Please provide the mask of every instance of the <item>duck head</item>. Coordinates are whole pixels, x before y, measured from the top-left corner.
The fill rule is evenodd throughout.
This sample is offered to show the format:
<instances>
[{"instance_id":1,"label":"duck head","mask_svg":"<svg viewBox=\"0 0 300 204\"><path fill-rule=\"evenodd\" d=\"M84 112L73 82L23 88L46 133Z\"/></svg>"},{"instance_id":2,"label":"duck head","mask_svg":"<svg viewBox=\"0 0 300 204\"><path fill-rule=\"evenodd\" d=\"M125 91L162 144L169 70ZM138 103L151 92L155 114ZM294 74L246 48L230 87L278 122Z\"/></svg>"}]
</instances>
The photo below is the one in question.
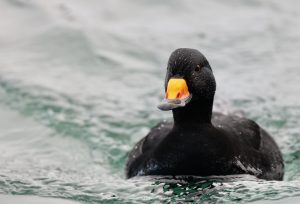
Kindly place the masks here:
<instances>
[{"instance_id":1,"label":"duck head","mask_svg":"<svg viewBox=\"0 0 300 204\"><path fill-rule=\"evenodd\" d=\"M162 103L158 105L158 109L165 111L169 110L173 110L173 113L181 113L190 111L201 114L211 114L213 101L216 88L216 84L214 76L211 68L207 60L204 55L197 50L193 49L185 48L179 48L172 53L169 59L168 63L166 76L165 81L165 89L166 93ZM192 118L196 116L191 115Z\"/></svg>"}]
</instances>

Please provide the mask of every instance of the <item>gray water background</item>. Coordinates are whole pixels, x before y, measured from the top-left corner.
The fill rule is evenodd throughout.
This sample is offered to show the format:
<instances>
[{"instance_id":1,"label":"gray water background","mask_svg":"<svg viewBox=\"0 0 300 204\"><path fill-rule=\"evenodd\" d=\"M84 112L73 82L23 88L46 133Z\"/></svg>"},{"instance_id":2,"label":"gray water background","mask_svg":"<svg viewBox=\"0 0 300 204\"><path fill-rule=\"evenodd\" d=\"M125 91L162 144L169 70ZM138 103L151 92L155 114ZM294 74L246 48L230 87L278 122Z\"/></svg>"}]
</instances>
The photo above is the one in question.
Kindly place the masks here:
<instances>
[{"instance_id":1,"label":"gray water background","mask_svg":"<svg viewBox=\"0 0 300 204\"><path fill-rule=\"evenodd\" d=\"M36 0L0 0L0 194L29 195L62 198L87 203L123 203L195 201L212 203L261 201L300 196L300 88L299 84L300 72L300 2L296 0L274 1L218 0L204 1L188 0L184 1L134 0L87 1L63 0L40 1ZM150 128L162 119L170 118L172 114L159 111L156 106L163 96L163 84L167 60L171 52L178 47L189 47L198 49L206 55L213 69L217 82L217 90L214 109L222 112L243 114L259 123L273 135L283 153L286 167L284 182L247 180L228 182L213 182L213 190L206 191L200 188L199 193L189 194L183 189L184 195L176 195L176 188L168 188L165 183L157 183L149 179L125 180L124 167L127 153L137 140L146 135Z\"/></svg>"}]
</instances>

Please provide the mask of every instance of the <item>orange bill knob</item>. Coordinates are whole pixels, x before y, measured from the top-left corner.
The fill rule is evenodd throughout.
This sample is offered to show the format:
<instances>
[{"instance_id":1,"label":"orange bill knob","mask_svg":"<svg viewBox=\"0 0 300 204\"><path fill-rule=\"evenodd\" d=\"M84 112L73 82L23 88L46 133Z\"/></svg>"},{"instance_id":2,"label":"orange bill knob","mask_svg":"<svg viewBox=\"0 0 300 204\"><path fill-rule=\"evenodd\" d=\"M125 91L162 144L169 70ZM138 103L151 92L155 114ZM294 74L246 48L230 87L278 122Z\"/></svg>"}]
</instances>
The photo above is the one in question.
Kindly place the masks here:
<instances>
[{"instance_id":1,"label":"orange bill knob","mask_svg":"<svg viewBox=\"0 0 300 204\"><path fill-rule=\"evenodd\" d=\"M186 82L184 79L176 78L171 78L168 82L167 90L166 95L166 99L169 100L179 100L184 99L190 96L190 94L188 90L188 87Z\"/></svg>"}]
</instances>

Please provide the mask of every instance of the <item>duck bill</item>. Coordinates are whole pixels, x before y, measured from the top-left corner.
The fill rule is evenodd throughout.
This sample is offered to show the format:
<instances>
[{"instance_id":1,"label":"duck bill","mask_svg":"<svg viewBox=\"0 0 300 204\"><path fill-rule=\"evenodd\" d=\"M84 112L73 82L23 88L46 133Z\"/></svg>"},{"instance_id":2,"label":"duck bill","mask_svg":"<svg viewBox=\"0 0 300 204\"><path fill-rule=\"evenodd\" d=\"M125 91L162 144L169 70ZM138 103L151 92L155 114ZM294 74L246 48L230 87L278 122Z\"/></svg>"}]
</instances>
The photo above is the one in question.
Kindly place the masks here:
<instances>
[{"instance_id":1,"label":"duck bill","mask_svg":"<svg viewBox=\"0 0 300 204\"><path fill-rule=\"evenodd\" d=\"M158 106L159 109L165 111L171 110L177 108L186 106L190 101L192 97L192 96L189 92L187 84L185 80L184 79L172 78L168 81L166 96L165 97L165 98Z\"/></svg>"}]
</instances>

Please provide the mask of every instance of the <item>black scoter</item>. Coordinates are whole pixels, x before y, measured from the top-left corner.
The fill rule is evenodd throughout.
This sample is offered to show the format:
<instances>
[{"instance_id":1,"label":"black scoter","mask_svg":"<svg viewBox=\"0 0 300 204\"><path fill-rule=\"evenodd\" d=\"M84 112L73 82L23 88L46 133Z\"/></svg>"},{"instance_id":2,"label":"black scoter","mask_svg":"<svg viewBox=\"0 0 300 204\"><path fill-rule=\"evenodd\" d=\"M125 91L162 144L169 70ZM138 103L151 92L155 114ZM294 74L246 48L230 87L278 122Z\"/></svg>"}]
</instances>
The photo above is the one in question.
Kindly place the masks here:
<instances>
[{"instance_id":1,"label":"black scoter","mask_svg":"<svg viewBox=\"0 0 300 204\"><path fill-rule=\"evenodd\" d=\"M254 121L241 117L212 112L216 83L211 67L204 55L197 50L186 48L181 48L174 51L171 55L168 62L165 84L166 97L158 107L160 110L172 110L174 122L169 122L163 121L155 127L143 138L138 142L130 152L126 167L126 174L127 178L146 175L169 175L176 176L183 175L206 176L219 175L250 174L262 179L271 180L283 180L284 168L282 156L278 147L270 135Z\"/></svg>"}]
</instances>

